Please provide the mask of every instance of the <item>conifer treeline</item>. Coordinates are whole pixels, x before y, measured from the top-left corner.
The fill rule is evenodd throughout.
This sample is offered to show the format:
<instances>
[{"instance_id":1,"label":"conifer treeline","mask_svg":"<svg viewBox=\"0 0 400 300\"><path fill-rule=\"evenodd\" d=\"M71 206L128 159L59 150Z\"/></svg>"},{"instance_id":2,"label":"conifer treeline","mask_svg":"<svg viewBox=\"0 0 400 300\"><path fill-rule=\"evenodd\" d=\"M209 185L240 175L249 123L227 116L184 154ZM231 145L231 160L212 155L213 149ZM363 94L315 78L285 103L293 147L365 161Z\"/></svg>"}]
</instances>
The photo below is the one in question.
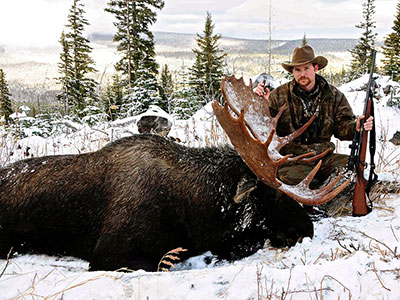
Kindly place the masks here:
<instances>
[{"instance_id":1,"label":"conifer treeline","mask_svg":"<svg viewBox=\"0 0 400 300\"><path fill-rule=\"evenodd\" d=\"M218 47L219 35L213 33L214 29L211 14L207 12L204 31L201 35L197 34L194 64L186 70L184 68L173 77L167 65L162 66L161 75L158 76L159 67L155 60L154 36L148 27L156 21L157 11L164 7L164 0L109 0L105 9L115 17L116 33L113 40L117 43L117 49L121 58L115 65L115 73L111 81L101 91L102 106L110 119L134 115L143 112L152 104L158 105L169 113L177 115L182 118L187 118L208 102L220 96L219 87L219 82L224 73L224 53ZM330 74L343 79L334 78L337 81L349 81L359 77L368 72L371 64L370 57L371 50L375 47L376 38L374 17L375 11L375 0L366 0L362 5L362 20L356 27L362 30L362 34L357 45L350 51L352 58L349 71L342 70L339 74ZM83 17L83 10L79 0L75 0L70 12L68 28L76 34L62 34L60 41L64 50L60 55L60 72L69 72L65 62L72 64L78 60L74 57L82 51L82 61L86 61L86 67L93 63L88 55L91 49L88 45L88 41L82 37L82 27L89 24ZM400 74L400 37L400 9L398 4L397 14L392 33L386 38L383 53L385 57L383 72L395 80L399 80ZM91 80L92 85L85 84L79 85L80 78L85 79L84 74L77 74L81 77L71 77L76 85L66 82L67 76L59 80L63 87L59 97L66 106L73 105L76 112L82 110L82 98L86 95L94 95L94 84ZM81 99L76 99L78 88L82 89ZM76 51L67 52L64 47L74 47ZM307 43L306 37L304 33L303 44ZM87 73L93 72L93 69L87 69ZM77 46L73 46L77 42L81 43Z\"/></svg>"},{"instance_id":2,"label":"conifer treeline","mask_svg":"<svg viewBox=\"0 0 400 300\"><path fill-rule=\"evenodd\" d=\"M352 57L350 70L347 82L353 80L363 75L368 73L371 67L371 53L374 48L377 34L372 31L376 28L375 22L373 18L375 13L375 0L366 0L366 2L362 4L363 8L362 15L363 19L358 25L354 26L362 30L362 34L357 45L350 51Z\"/></svg>"},{"instance_id":3,"label":"conifer treeline","mask_svg":"<svg viewBox=\"0 0 400 300\"><path fill-rule=\"evenodd\" d=\"M4 71L0 68L0 116L4 117L5 124L8 124L10 120L10 115L13 113L11 99L11 95L9 91L8 84L6 80Z\"/></svg>"},{"instance_id":4,"label":"conifer treeline","mask_svg":"<svg viewBox=\"0 0 400 300\"><path fill-rule=\"evenodd\" d=\"M355 79L369 72L371 65L371 52L375 47L377 33L373 32L376 27L374 19L375 9L375 0L366 0L362 5L363 9L362 14L362 20L356 27L362 30L362 34L357 45L352 49L350 51L352 58L350 69L345 75L345 81L347 82ZM382 50L384 57L382 61L383 65L383 70L380 72L385 75L391 76L393 80L398 81L400 80L400 0L397 4L397 8L394 22L393 31L385 38Z\"/></svg>"},{"instance_id":5,"label":"conifer treeline","mask_svg":"<svg viewBox=\"0 0 400 300\"><path fill-rule=\"evenodd\" d=\"M385 57L383 61L384 65L384 69L385 75L391 76L394 81L400 81L400 0L397 4L396 14L393 27L392 28L393 31L387 36L384 42L384 46L382 47L384 56Z\"/></svg>"},{"instance_id":6,"label":"conifer treeline","mask_svg":"<svg viewBox=\"0 0 400 300\"><path fill-rule=\"evenodd\" d=\"M89 105L96 104L97 98L96 91L97 83L87 75L95 72L94 61L90 56L92 49L89 44L89 40L83 36L85 26L90 24L84 17L83 4L78 0L74 0L68 16L68 22L66 26L67 32L63 31L61 35L60 41L62 48L60 55L59 72L62 75L57 79L61 85L61 91L57 98L62 103L66 114L73 113L81 118L83 110Z\"/></svg>"},{"instance_id":7,"label":"conifer treeline","mask_svg":"<svg viewBox=\"0 0 400 300\"><path fill-rule=\"evenodd\" d=\"M100 95L96 94L98 83L86 76L97 71L91 66L95 63L90 57L91 49L89 42L83 35L84 26L89 25L88 21L84 18L83 6L79 0L74 0L69 14L65 32L61 34L60 42L62 47L60 55L59 72L62 76L58 80L62 87L58 98L63 105L65 113L72 113L80 117L85 115L85 106L101 103L104 111L110 119L135 115L143 112L148 109L150 105L157 105L168 112L187 118L206 103L219 95L219 82L223 75L223 59L224 55L218 47L219 35L214 35L211 14L207 13L205 28L202 36L198 35L197 42L199 49L194 49L196 56L195 64L189 70L188 82L181 84L174 82L167 65L163 66L158 83L159 67L155 59L154 37L149 28L156 20L157 11L163 8L164 0L110 0L104 10L114 15L116 31L113 40L117 45L117 50L120 55L120 59L115 65L115 72L110 83L100 89Z\"/></svg>"},{"instance_id":8,"label":"conifer treeline","mask_svg":"<svg viewBox=\"0 0 400 300\"><path fill-rule=\"evenodd\" d=\"M197 34L194 64L190 67L184 66L173 74L167 65L162 66L160 74L155 58L154 36L148 27L156 21L157 12L164 7L164 0L109 0L105 9L115 17L116 32L114 38L120 58L115 65L115 71L111 80L104 85L93 80L93 75L96 71L91 55L92 49L89 41L84 35L85 27L91 25L85 18L84 7L80 0L73 0L67 19L67 23L59 39L62 49L59 56L58 70L60 75L57 79L61 87L57 98L62 107L62 112L80 118L95 111L103 111L109 120L139 114L153 104L157 105L169 113L186 119L208 102L219 97L219 83L225 68L224 61L225 53L217 46L221 35L215 34L211 14L207 12L203 34ZM362 20L356 27L362 30L362 34L357 45L350 51L352 58L350 69L336 74L325 74L337 83L352 80L368 72L370 68L370 52L374 47L377 34L373 32L376 26L373 18L375 13L375 0L363 0ZM382 48L383 58L383 68L380 72L396 81L400 81L400 0L397 6L392 32L386 37ZM4 72L0 68L0 117L8 123L12 112L11 98ZM303 44L308 42L304 33Z\"/></svg>"}]
</instances>

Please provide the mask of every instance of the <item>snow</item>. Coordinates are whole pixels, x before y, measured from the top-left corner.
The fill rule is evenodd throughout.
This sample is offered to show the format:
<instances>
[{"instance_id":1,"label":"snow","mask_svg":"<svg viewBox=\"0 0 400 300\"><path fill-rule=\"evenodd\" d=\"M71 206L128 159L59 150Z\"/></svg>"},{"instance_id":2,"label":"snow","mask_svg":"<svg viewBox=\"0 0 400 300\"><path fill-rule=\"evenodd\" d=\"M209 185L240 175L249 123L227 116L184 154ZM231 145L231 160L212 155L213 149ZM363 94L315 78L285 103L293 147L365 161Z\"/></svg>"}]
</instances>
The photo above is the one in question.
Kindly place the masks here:
<instances>
[{"instance_id":1,"label":"snow","mask_svg":"<svg viewBox=\"0 0 400 300\"><path fill-rule=\"evenodd\" d=\"M0 300L23 299L61 299L65 300L96 299L151 299L295 299L400 299L400 198L399 194L382 195L369 215L357 218L351 217L327 218L314 222L315 234L312 239L308 238L291 248L276 249L271 247L267 240L264 248L251 256L234 262L218 261L209 252L181 263L169 272L146 272L142 270L127 272L88 272L88 262L70 257L50 257L43 255L20 255L8 260L0 260ZM2 165L25 157L28 146L30 155L39 156L66 153L79 153L93 151L113 140L137 132L138 116L103 124L95 128L76 125L71 133L45 138L32 136L16 141L9 136L3 136L0 157ZM376 105L377 147L377 163L380 179L400 182L400 172L399 147L387 142L399 128L396 123L400 116L400 110L385 106L389 96L383 95ZM173 125L169 135L190 146L219 144L228 142L212 113L210 103L188 120L176 120L169 118ZM359 90L366 82L368 75L340 88L346 95L356 114L361 114L365 93ZM397 84L382 76L377 79L381 87ZM335 141L340 152L348 153L347 143Z\"/></svg>"}]
</instances>

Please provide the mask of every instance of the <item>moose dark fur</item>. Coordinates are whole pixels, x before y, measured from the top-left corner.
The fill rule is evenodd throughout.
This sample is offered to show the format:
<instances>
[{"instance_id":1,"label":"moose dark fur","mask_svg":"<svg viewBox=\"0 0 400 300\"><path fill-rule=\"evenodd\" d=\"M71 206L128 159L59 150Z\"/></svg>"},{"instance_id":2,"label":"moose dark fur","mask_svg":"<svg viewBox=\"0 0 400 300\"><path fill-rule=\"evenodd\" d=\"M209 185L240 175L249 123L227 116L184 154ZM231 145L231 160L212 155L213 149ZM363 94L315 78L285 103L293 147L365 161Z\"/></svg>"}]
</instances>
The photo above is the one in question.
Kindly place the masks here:
<instances>
[{"instance_id":1,"label":"moose dark fur","mask_svg":"<svg viewBox=\"0 0 400 300\"><path fill-rule=\"evenodd\" d=\"M155 270L162 255L173 248L182 247L189 249L191 256L209 250L221 258L231 260L247 256L262 248L266 239L270 239L272 244L278 246L294 245L300 237L313 237L313 224L301 205L259 181L233 149L227 146L219 148L188 148L160 136L143 134L121 139L111 143L98 151L86 154L52 156L22 160L0 170L0 256L5 259L12 246L14 251L69 255L89 260L91 270L114 270L124 267L135 269ZM242 199L236 203L234 197Z\"/></svg>"}]
</instances>

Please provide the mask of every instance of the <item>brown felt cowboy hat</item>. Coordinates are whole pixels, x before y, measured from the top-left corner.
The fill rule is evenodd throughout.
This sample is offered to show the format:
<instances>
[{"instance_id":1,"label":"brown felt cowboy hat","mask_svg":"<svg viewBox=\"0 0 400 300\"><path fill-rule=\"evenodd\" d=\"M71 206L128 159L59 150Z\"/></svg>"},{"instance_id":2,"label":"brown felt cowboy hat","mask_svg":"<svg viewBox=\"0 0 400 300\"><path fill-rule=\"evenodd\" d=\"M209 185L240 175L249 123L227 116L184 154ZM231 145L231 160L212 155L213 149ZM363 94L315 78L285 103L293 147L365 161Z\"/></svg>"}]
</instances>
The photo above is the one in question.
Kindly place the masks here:
<instances>
[{"instance_id":1,"label":"brown felt cowboy hat","mask_svg":"<svg viewBox=\"0 0 400 300\"><path fill-rule=\"evenodd\" d=\"M312 47L306 45L301 47L296 47L293 53L292 57L292 61L287 63L283 62L282 67L289 72L292 72L292 67L303 65L309 63L318 64L319 68L317 69L321 70L328 64L328 60L324 57L320 56L315 57L314 51Z\"/></svg>"}]
</instances>

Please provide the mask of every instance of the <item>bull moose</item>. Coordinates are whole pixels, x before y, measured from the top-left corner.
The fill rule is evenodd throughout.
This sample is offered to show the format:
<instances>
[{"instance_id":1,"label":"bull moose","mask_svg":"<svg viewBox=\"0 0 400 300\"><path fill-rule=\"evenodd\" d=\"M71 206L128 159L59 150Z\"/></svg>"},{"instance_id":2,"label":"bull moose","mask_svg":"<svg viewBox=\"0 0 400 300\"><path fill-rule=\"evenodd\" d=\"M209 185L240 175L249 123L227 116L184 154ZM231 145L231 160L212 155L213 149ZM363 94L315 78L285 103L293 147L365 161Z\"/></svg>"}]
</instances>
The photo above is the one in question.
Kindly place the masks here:
<instances>
[{"instance_id":1,"label":"bull moose","mask_svg":"<svg viewBox=\"0 0 400 300\"><path fill-rule=\"evenodd\" d=\"M343 189L344 185L334 189L335 181L320 190L310 190L308 186L318 167L298 186L288 186L275 177L279 165L295 160L312 161L322 156L280 157L279 150L288 140L296 138L305 128L288 137L277 137L274 130L279 114L273 118L269 113L268 107L256 98L250 87L233 77L227 77L220 83L226 100L225 106L221 107L217 101L213 103L214 113L229 137L235 149L230 146L198 148L189 148L157 135L141 134L120 139L95 152L77 155L62 155L33 158L16 162L0 170L0 258L6 257L11 248L20 253L34 252L75 256L90 261L90 270L114 270L124 267L134 269L155 270L162 254L179 246L187 248L192 255L209 250L218 257L231 260L247 256L262 248L267 238L276 246L291 246L304 237L313 237L313 224L300 203L319 204L330 200Z\"/></svg>"}]
</instances>

